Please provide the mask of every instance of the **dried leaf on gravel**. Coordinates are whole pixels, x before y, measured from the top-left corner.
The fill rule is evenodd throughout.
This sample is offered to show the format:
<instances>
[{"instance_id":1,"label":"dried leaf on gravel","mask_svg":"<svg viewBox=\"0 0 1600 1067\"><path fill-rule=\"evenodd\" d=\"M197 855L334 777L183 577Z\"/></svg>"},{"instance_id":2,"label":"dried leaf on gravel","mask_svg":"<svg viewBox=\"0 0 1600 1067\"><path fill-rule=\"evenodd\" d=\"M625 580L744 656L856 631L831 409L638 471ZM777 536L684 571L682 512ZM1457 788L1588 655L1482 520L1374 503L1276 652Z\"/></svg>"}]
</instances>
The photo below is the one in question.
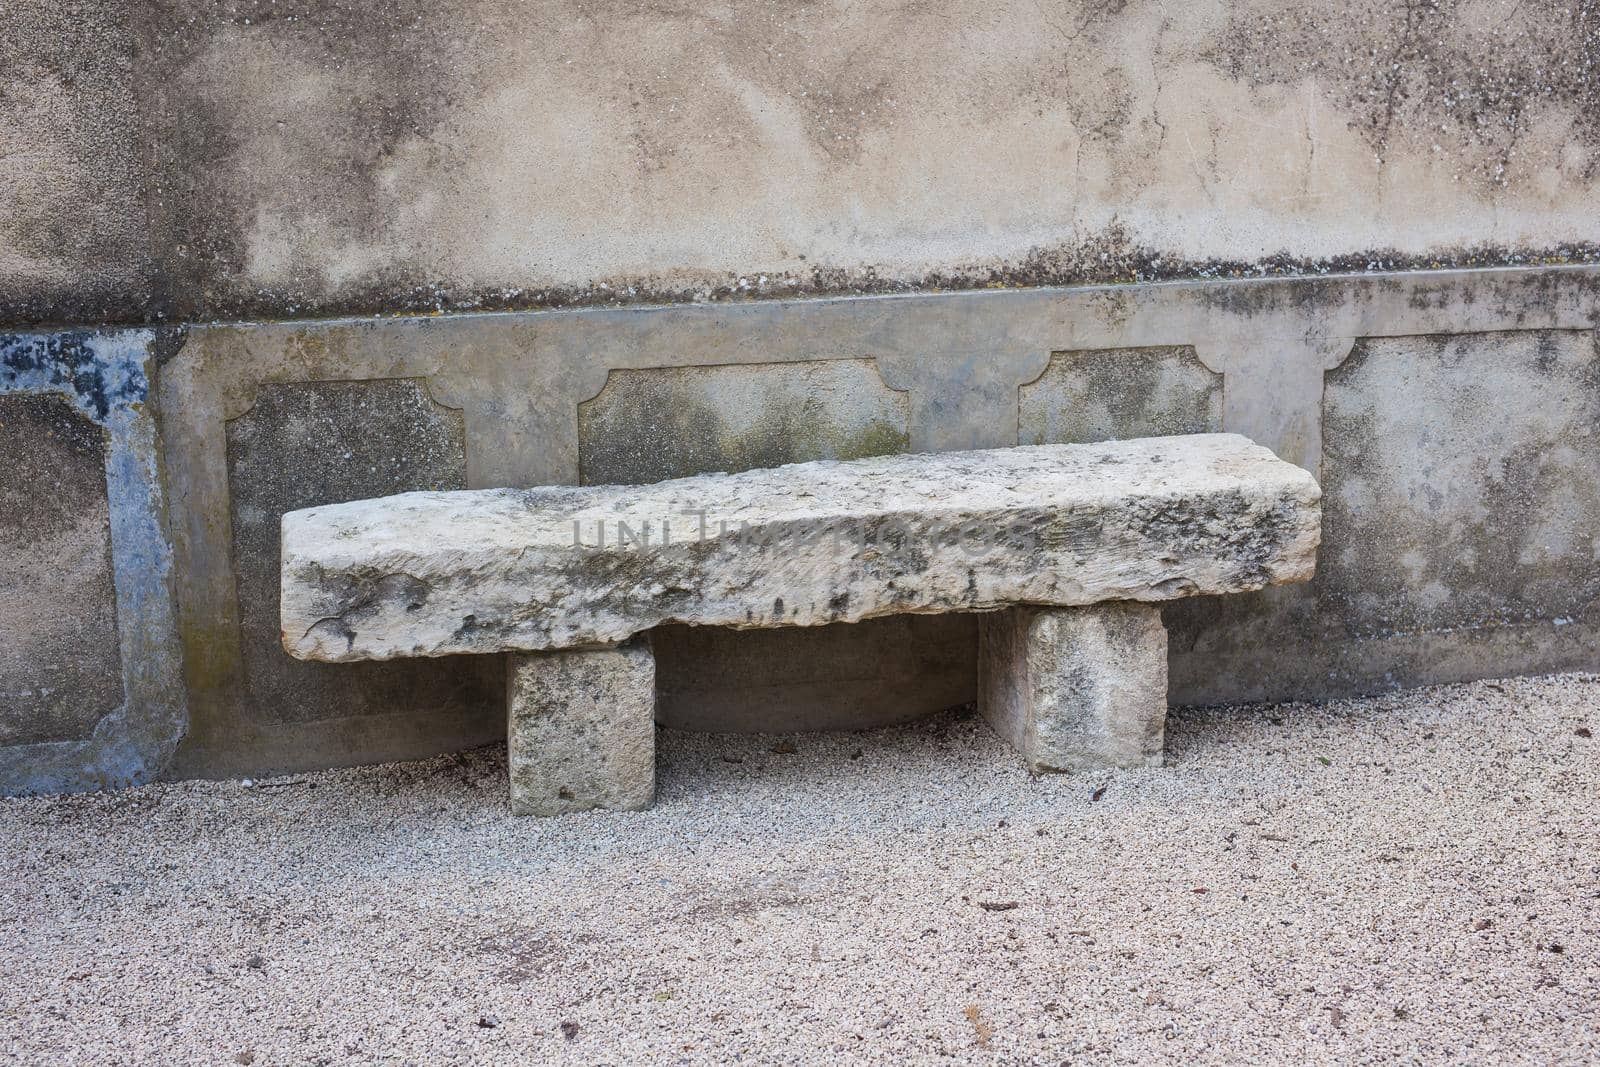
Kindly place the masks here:
<instances>
[{"instance_id":1,"label":"dried leaf on gravel","mask_svg":"<svg viewBox=\"0 0 1600 1067\"><path fill-rule=\"evenodd\" d=\"M796 754L798 750L794 743L790 741L784 740L778 742L772 746L771 751L777 754Z\"/></svg>"},{"instance_id":2,"label":"dried leaf on gravel","mask_svg":"<svg viewBox=\"0 0 1600 1067\"><path fill-rule=\"evenodd\" d=\"M976 1002L966 1006L965 1014L973 1027L976 1037L976 1043L981 1047L988 1048L994 1033L992 1027L982 1016L980 1007Z\"/></svg>"}]
</instances>

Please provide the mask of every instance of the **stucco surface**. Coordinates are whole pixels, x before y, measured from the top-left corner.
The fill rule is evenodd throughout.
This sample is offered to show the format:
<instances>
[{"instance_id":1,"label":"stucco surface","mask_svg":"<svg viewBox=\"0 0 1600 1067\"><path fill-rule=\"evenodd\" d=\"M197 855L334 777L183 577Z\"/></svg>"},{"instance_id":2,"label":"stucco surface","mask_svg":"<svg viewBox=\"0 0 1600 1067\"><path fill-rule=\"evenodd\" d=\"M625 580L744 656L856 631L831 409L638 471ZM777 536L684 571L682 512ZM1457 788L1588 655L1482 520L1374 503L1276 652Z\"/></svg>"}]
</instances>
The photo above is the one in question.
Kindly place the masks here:
<instances>
[{"instance_id":1,"label":"stucco surface","mask_svg":"<svg viewBox=\"0 0 1600 1067\"><path fill-rule=\"evenodd\" d=\"M1197 359L1192 347L1175 346L1133 349L1053 353L1043 375L1018 390L1018 435L1020 444L1077 443L1146 436L1164 436L1218 431L1222 422L1222 378Z\"/></svg>"},{"instance_id":2,"label":"stucco surface","mask_svg":"<svg viewBox=\"0 0 1600 1067\"><path fill-rule=\"evenodd\" d=\"M719 470L732 472L821 459L853 459L907 450L909 409L905 394L886 387L871 359L742 366L683 366L611 373L599 395L579 405L580 477L584 484L639 484Z\"/></svg>"},{"instance_id":3,"label":"stucco surface","mask_svg":"<svg viewBox=\"0 0 1600 1067\"><path fill-rule=\"evenodd\" d=\"M62 396L0 395L0 452L9 458L0 469L0 636L0 745L85 739L99 720L122 703L123 691L118 645L104 431Z\"/></svg>"},{"instance_id":4,"label":"stucco surface","mask_svg":"<svg viewBox=\"0 0 1600 1067\"><path fill-rule=\"evenodd\" d=\"M1600 8L1590 1L1526 5L1504 0L1399 5L1367 0L1308 6L1291 0L943 1L897 5L667 2L422 0L149 0L61 6L26 0L8 7L0 127L13 147L0 159L1 317L68 313L103 297L114 316L300 315L311 311L493 306L1214 274L1233 271L1381 267L1593 256L1600 195Z\"/></svg>"},{"instance_id":5,"label":"stucco surface","mask_svg":"<svg viewBox=\"0 0 1600 1067\"><path fill-rule=\"evenodd\" d=\"M1479 243L1542 246L1595 237L1599 14L1584 5L1449 4L1433 9L1364 0L1314 9L1286 0L1231 0L1187 4L957 0L906 5L559 1L533 9L507 0L297 5L181 0L166 10L149 103L160 116L168 188L187 191L160 204L162 228L192 237L196 254L174 268L222 305L345 304L433 285L515 303L530 288L701 291L716 286L848 285L852 279L1100 277L1156 259L1194 261L1336 256L1383 248L1416 255Z\"/></svg>"},{"instance_id":6,"label":"stucco surface","mask_svg":"<svg viewBox=\"0 0 1600 1067\"><path fill-rule=\"evenodd\" d=\"M1325 477L1330 495L1327 522L1343 547L1329 556L1321 587L1350 632L1371 634L1555 620L1565 624L1600 613L1600 483L1600 356L1593 331L1526 331L1367 341L1331 376L1324 395Z\"/></svg>"},{"instance_id":7,"label":"stucco surface","mask_svg":"<svg viewBox=\"0 0 1600 1067\"><path fill-rule=\"evenodd\" d=\"M9 0L0 6L0 321L59 321L138 318L148 311L152 282L147 242L140 112L135 93L133 41L128 24L140 5L132 0Z\"/></svg>"},{"instance_id":8,"label":"stucco surface","mask_svg":"<svg viewBox=\"0 0 1600 1067\"><path fill-rule=\"evenodd\" d=\"M433 664L406 663L336 671L279 654L279 517L284 511L380 493L463 488L460 414L440 409L415 380L388 380L369 383L284 383L264 389L250 410L227 424L233 558L239 577L244 714L263 723L303 723L355 715L390 715L418 706L445 718L460 714L460 706L495 696L494 686L474 685L474 674Z\"/></svg>"}]
</instances>

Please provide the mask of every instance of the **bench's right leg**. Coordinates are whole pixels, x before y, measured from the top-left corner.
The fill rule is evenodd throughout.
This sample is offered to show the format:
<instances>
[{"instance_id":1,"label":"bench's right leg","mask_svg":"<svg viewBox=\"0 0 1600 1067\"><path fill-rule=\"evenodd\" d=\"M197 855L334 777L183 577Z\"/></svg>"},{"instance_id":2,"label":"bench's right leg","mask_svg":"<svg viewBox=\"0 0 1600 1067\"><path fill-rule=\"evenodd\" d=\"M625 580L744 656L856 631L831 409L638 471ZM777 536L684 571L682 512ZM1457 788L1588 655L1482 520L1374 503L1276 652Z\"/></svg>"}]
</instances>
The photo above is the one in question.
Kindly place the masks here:
<instances>
[{"instance_id":1,"label":"bench's right leg","mask_svg":"<svg viewBox=\"0 0 1600 1067\"><path fill-rule=\"evenodd\" d=\"M608 648L507 655L508 749L511 809L518 815L555 815L592 809L637 810L651 806L655 779L655 666L647 636Z\"/></svg>"},{"instance_id":2,"label":"bench's right leg","mask_svg":"<svg viewBox=\"0 0 1600 1067\"><path fill-rule=\"evenodd\" d=\"M1110 602L1086 607L1059 609L1019 608L983 615L980 621L979 710L996 730L1020 753L1031 772L1162 765L1167 701L1167 638L1158 607L1134 602Z\"/></svg>"}]
</instances>

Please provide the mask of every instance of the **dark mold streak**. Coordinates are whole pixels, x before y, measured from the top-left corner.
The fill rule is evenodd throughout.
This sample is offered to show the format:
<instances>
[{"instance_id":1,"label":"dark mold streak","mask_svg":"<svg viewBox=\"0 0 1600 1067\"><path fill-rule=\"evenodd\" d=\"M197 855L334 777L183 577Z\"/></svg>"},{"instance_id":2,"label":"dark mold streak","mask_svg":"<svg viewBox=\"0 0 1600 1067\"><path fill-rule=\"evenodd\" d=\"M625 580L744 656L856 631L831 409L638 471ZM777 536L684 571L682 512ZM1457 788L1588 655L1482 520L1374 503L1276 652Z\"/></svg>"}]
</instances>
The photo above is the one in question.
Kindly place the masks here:
<instances>
[{"instance_id":1,"label":"dark mold streak","mask_svg":"<svg viewBox=\"0 0 1600 1067\"><path fill-rule=\"evenodd\" d=\"M99 421L104 421L112 409L144 402L148 391L148 383L142 368L135 359L108 362L93 342L100 336L85 329L63 333L0 335L0 392L24 389L31 391L59 390L67 392Z\"/></svg>"}]
</instances>

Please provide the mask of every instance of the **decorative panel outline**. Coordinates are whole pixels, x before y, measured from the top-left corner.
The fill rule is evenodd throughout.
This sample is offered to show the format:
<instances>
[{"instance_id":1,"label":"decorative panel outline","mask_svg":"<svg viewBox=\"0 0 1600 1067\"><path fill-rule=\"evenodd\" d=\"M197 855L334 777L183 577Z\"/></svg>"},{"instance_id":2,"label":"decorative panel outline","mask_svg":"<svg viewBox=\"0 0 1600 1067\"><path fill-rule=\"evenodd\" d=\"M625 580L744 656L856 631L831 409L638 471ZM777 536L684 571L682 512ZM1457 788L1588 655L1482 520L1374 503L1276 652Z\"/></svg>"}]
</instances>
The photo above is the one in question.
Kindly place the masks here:
<instances>
[{"instance_id":1,"label":"decorative panel outline","mask_svg":"<svg viewBox=\"0 0 1600 1067\"><path fill-rule=\"evenodd\" d=\"M0 790L17 793L71 791L120 787L149 781L167 770L188 723L173 604L174 578L172 554L164 524L165 502L159 467L160 441L149 399L158 335L152 330L74 331L0 336L0 393L58 394L107 433L106 474L124 701L99 721L88 739L0 747Z\"/></svg>"}]
</instances>

